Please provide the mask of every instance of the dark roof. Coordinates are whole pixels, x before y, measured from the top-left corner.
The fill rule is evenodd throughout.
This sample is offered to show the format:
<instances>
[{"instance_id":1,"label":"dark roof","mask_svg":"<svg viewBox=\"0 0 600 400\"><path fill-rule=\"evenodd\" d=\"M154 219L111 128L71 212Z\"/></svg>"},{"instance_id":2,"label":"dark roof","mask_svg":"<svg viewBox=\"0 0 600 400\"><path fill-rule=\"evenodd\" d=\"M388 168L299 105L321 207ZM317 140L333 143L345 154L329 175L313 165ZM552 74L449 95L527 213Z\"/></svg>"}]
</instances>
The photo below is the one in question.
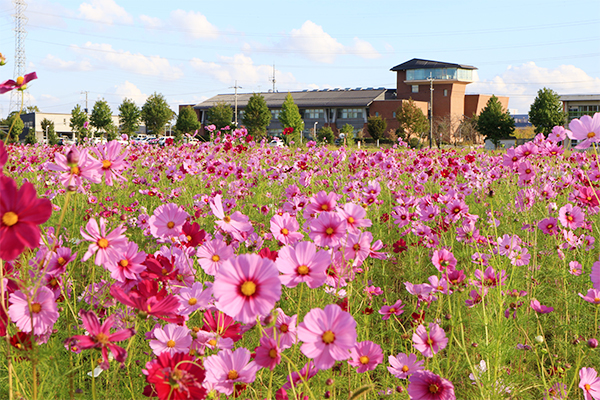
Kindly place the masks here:
<instances>
[{"instance_id":1,"label":"dark roof","mask_svg":"<svg viewBox=\"0 0 600 400\"><path fill-rule=\"evenodd\" d=\"M341 89L307 90L299 92L290 92L296 105L300 108L341 107L364 107L368 106L375 100L384 100L386 92L389 90L396 91L392 89L379 88L375 89L371 88L365 89L358 88L356 89ZM213 107L218 102L225 102L233 106L235 102L235 94L220 94L195 105L194 109L207 109ZM266 93L259 93L265 98L268 108L280 108L289 92L270 92ZM253 93L237 94L237 103L239 108L244 109Z\"/></svg>"},{"instance_id":2,"label":"dark roof","mask_svg":"<svg viewBox=\"0 0 600 400\"><path fill-rule=\"evenodd\" d=\"M398 65L392 68L391 71L398 71L414 69L422 69L445 68L454 68L469 69L474 70L478 68L471 66L467 65L450 63L444 62L433 61L414 58L408 61Z\"/></svg>"}]
</instances>

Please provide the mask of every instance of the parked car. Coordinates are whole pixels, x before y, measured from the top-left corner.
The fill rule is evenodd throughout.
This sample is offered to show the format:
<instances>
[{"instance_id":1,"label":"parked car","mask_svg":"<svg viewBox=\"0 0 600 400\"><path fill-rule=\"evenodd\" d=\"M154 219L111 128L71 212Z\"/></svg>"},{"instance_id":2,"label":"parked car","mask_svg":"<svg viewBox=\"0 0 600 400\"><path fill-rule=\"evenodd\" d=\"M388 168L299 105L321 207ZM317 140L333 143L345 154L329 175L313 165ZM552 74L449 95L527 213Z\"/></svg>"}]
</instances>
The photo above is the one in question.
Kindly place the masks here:
<instances>
[{"instance_id":1,"label":"parked car","mask_svg":"<svg viewBox=\"0 0 600 400\"><path fill-rule=\"evenodd\" d=\"M268 145L272 147L285 147L285 145L283 141L277 137L274 137Z\"/></svg>"}]
</instances>

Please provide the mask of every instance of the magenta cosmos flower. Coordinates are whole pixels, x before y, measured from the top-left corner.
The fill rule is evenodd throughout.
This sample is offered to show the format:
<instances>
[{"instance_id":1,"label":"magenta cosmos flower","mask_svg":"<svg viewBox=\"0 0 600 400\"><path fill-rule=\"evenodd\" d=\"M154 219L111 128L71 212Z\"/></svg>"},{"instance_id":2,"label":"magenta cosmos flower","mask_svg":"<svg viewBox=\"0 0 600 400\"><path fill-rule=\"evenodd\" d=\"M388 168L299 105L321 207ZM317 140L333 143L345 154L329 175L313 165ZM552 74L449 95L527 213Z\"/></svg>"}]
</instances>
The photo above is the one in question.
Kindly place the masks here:
<instances>
[{"instance_id":1,"label":"magenta cosmos flower","mask_svg":"<svg viewBox=\"0 0 600 400\"><path fill-rule=\"evenodd\" d=\"M351 358L348 362L351 366L356 367L358 373L363 373L370 370L374 370L383 360L383 355L381 347L377 344L370 341L364 341L356 344L356 346L350 350Z\"/></svg>"},{"instance_id":2,"label":"magenta cosmos flower","mask_svg":"<svg viewBox=\"0 0 600 400\"><path fill-rule=\"evenodd\" d=\"M600 378L597 377L597 371L593 368L583 368L579 371L580 381L579 386L583 391L585 400L600 400Z\"/></svg>"},{"instance_id":3,"label":"magenta cosmos flower","mask_svg":"<svg viewBox=\"0 0 600 400\"><path fill-rule=\"evenodd\" d=\"M401 299L399 299L391 306L383 306L379 311L379 312L382 316L382 320L388 320L391 316L392 315L401 315L403 312L403 308L404 306Z\"/></svg>"},{"instance_id":4,"label":"magenta cosmos flower","mask_svg":"<svg viewBox=\"0 0 600 400\"><path fill-rule=\"evenodd\" d=\"M280 277L281 283L291 288L296 287L299 283L304 282L311 288L316 288L322 286L327 278L326 271L330 264L331 255L324 250L318 251L315 245L311 242L300 242L294 248L287 246L280 250L276 262L276 266L283 275Z\"/></svg>"},{"instance_id":5,"label":"magenta cosmos flower","mask_svg":"<svg viewBox=\"0 0 600 400\"><path fill-rule=\"evenodd\" d=\"M409 384L407 390L411 400L455 400L456 398L454 391L454 387L451 382L429 371L417 371L409 379Z\"/></svg>"},{"instance_id":6,"label":"magenta cosmos flower","mask_svg":"<svg viewBox=\"0 0 600 400\"><path fill-rule=\"evenodd\" d=\"M25 90L27 83L37 78L36 72L32 72L23 76L19 76L16 80L8 80L0 84L0 94L3 94L7 92L15 89L20 90Z\"/></svg>"},{"instance_id":7,"label":"magenta cosmos flower","mask_svg":"<svg viewBox=\"0 0 600 400\"><path fill-rule=\"evenodd\" d=\"M189 216L189 214L183 210L177 205L172 203L168 203L160 206L156 209L154 211L153 215L149 218L150 230L151 234L156 238L177 237L181 234L183 226Z\"/></svg>"},{"instance_id":8,"label":"magenta cosmos flower","mask_svg":"<svg viewBox=\"0 0 600 400\"><path fill-rule=\"evenodd\" d=\"M593 118L587 115L582 116L580 119L573 119L569 124L569 128L566 132L570 139L580 140L581 142L574 148L581 149L586 149L593 143L598 143L600 140L600 113L595 113Z\"/></svg>"},{"instance_id":9,"label":"magenta cosmos flower","mask_svg":"<svg viewBox=\"0 0 600 400\"><path fill-rule=\"evenodd\" d=\"M447 269L452 270L456 267L457 261L452 252L445 249L441 249L439 250L435 250L432 257L432 262L437 269L441 272L445 271Z\"/></svg>"},{"instance_id":10,"label":"magenta cosmos flower","mask_svg":"<svg viewBox=\"0 0 600 400\"><path fill-rule=\"evenodd\" d=\"M295 243L303 238L303 233L298 232L299 224L295 218L290 216L287 212L282 215L275 214L271 219L270 224L270 229L275 239L284 244L285 245L289 245Z\"/></svg>"},{"instance_id":11,"label":"magenta cosmos flower","mask_svg":"<svg viewBox=\"0 0 600 400\"><path fill-rule=\"evenodd\" d=\"M272 371L281 361L281 348L277 345L277 341L267 336L263 336L260 340L260 346L255 349L256 354L255 359L256 364L264 368L268 368Z\"/></svg>"},{"instance_id":12,"label":"magenta cosmos flower","mask_svg":"<svg viewBox=\"0 0 600 400\"><path fill-rule=\"evenodd\" d=\"M339 245L340 241L346 234L346 220L342 218L339 214L331 212L322 212L315 220L311 221L309 237L315 242L315 244L321 247L335 247Z\"/></svg>"},{"instance_id":13,"label":"magenta cosmos flower","mask_svg":"<svg viewBox=\"0 0 600 400\"><path fill-rule=\"evenodd\" d=\"M413 343L413 347L422 353L426 357L430 357L442 350L447 346L448 340L443 329L438 324L430 323L429 326L429 333L423 325L419 325L412 337Z\"/></svg>"},{"instance_id":14,"label":"magenta cosmos flower","mask_svg":"<svg viewBox=\"0 0 600 400\"><path fill-rule=\"evenodd\" d=\"M600 303L600 290L596 289L589 289L586 295L579 293L579 296L586 301L595 304L599 305Z\"/></svg>"},{"instance_id":15,"label":"magenta cosmos flower","mask_svg":"<svg viewBox=\"0 0 600 400\"><path fill-rule=\"evenodd\" d=\"M406 355L405 353L400 353L395 357L390 355L388 359L391 366L387 368L389 372L397 378L401 379L405 379L414 373L423 370L423 365L424 361L417 361L417 356L413 354Z\"/></svg>"},{"instance_id":16,"label":"magenta cosmos flower","mask_svg":"<svg viewBox=\"0 0 600 400\"><path fill-rule=\"evenodd\" d=\"M105 370L109 369L109 365L108 350L110 350L117 362L123 363L127 356L127 351L113 343L123 341L132 337L135 333L134 329L123 329L111 334L110 331L114 324L115 316L111 314L102 325L96 314L92 311L80 310L79 314L82 320L84 327L87 331L89 335L75 335L66 341L76 345L78 349L92 349L90 348L100 349L102 353L103 361L100 367Z\"/></svg>"},{"instance_id":17,"label":"magenta cosmos flower","mask_svg":"<svg viewBox=\"0 0 600 400\"><path fill-rule=\"evenodd\" d=\"M53 292L44 286L38 288L34 294L26 294L19 290L10 294L9 301L10 305L8 309L8 313L10 318L21 331L38 335L42 335L50 331L59 316ZM28 298L29 296L31 306L29 306Z\"/></svg>"},{"instance_id":18,"label":"magenta cosmos flower","mask_svg":"<svg viewBox=\"0 0 600 400\"><path fill-rule=\"evenodd\" d=\"M81 261L87 261L95 252L95 265L103 265L109 263L118 263L122 258L122 254L127 252L127 239L123 234L126 228L118 227L108 234L106 234L106 220L100 217L100 227L94 218L91 218L86 225L86 232L80 227L80 232L84 239L93 242L89 246L87 251Z\"/></svg>"},{"instance_id":19,"label":"magenta cosmos flower","mask_svg":"<svg viewBox=\"0 0 600 400\"><path fill-rule=\"evenodd\" d=\"M533 310L539 313L544 314L554 311L554 308L543 305L536 299L532 299L530 305Z\"/></svg>"},{"instance_id":20,"label":"magenta cosmos flower","mask_svg":"<svg viewBox=\"0 0 600 400\"><path fill-rule=\"evenodd\" d=\"M127 156L127 152L121 153L121 145L117 140L112 140L106 144L100 145L96 148L92 149L95 153L102 165L101 173L104 175L106 184L109 186L113 186L113 178L122 181L126 181L126 178L121 175L121 173L130 166L125 160Z\"/></svg>"},{"instance_id":21,"label":"magenta cosmos flower","mask_svg":"<svg viewBox=\"0 0 600 400\"><path fill-rule=\"evenodd\" d=\"M568 203L559 209L559 220L561 224L565 227L573 230L579 227L583 226L585 219L585 215L581 208Z\"/></svg>"},{"instance_id":22,"label":"magenta cosmos flower","mask_svg":"<svg viewBox=\"0 0 600 400\"><path fill-rule=\"evenodd\" d=\"M213 289L216 305L219 310L239 321L246 323L254 322L257 316L263 316L269 314L281 295L281 284L278 271L273 262L267 258L262 258L255 254L245 254L227 260L216 274Z\"/></svg>"},{"instance_id":23,"label":"magenta cosmos flower","mask_svg":"<svg viewBox=\"0 0 600 400\"><path fill-rule=\"evenodd\" d=\"M305 317L303 322L298 326L298 337L300 341L304 342L301 348L302 353L309 358L314 359L316 368L320 370L332 368L336 361L348 359L350 356L350 351L356 344L357 333L356 332L356 322L350 314L344 311L336 304L328 304L324 310L316 308L311 310Z\"/></svg>"},{"instance_id":24,"label":"magenta cosmos flower","mask_svg":"<svg viewBox=\"0 0 600 400\"><path fill-rule=\"evenodd\" d=\"M159 355L165 352L168 352L172 354L179 352L188 354L192 341L191 333L190 329L185 326L180 326L172 323L164 326L163 328L159 327L155 328L153 332L155 339L151 340L149 344L155 355Z\"/></svg>"},{"instance_id":25,"label":"magenta cosmos flower","mask_svg":"<svg viewBox=\"0 0 600 400\"><path fill-rule=\"evenodd\" d=\"M202 386L205 376L205 372L201 365L201 361L187 354L179 353L172 355L169 353L163 353L156 359L149 361L146 365L146 369L142 370L149 384L143 391L144 395L148 397L158 396L159 400L205 399L207 390Z\"/></svg>"},{"instance_id":26,"label":"magenta cosmos flower","mask_svg":"<svg viewBox=\"0 0 600 400\"><path fill-rule=\"evenodd\" d=\"M236 383L243 383L248 384L253 382L256 378L256 371L260 368L254 361L250 361L251 352L244 348L239 348L234 351L225 349L214 355L207 357L204 362L204 366L206 373L206 381L212 384L214 388L219 392L229 396L233 393L233 388Z\"/></svg>"},{"instance_id":27,"label":"magenta cosmos flower","mask_svg":"<svg viewBox=\"0 0 600 400\"><path fill-rule=\"evenodd\" d=\"M265 333L270 337L276 339L279 346L282 350L289 348L298 341L297 334L297 315L287 316L281 308L276 308L277 315L276 322L274 327L265 329Z\"/></svg>"},{"instance_id":28,"label":"magenta cosmos flower","mask_svg":"<svg viewBox=\"0 0 600 400\"><path fill-rule=\"evenodd\" d=\"M40 231L38 225L45 223L50 217L52 213L52 205L48 199L38 199L34 186L28 182L24 183L18 191L15 181L10 178L0 175L0 259L9 261L15 259L23 252L24 248L37 248L40 242Z\"/></svg>"}]
</instances>

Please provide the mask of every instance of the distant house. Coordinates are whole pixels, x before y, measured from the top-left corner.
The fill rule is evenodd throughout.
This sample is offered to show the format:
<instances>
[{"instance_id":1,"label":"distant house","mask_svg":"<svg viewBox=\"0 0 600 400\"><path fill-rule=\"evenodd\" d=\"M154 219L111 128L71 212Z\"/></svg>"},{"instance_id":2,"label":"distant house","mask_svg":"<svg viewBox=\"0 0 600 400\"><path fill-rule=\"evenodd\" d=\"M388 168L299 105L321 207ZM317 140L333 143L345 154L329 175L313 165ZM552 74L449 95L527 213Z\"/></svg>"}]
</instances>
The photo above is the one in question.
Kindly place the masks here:
<instances>
[{"instance_id":1,"label":"distant house","mask_svg":"<svg viewBox=\"0 0 600 400\"><path fill-rule=\"evenodd\" d=\"M562 101L564 110L567 114L567 126L570 121L574 119L579 118L584 115L592 115L600 111L600 94L582 94L578 95L561 95L560 100Z\"/></svg>"}]
</instances>

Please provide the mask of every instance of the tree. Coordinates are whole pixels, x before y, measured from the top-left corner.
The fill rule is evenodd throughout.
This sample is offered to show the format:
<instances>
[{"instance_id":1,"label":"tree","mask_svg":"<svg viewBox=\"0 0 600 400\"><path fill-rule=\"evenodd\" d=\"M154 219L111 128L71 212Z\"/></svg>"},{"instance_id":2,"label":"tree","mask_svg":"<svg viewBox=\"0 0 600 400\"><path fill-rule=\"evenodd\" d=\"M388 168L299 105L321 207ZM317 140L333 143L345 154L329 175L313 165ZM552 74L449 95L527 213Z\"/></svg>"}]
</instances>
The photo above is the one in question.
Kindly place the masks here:
<instances>
[{"instance_id":1,"label":"tree","mask_svg":"<svg viewBox=\"0 0 600 400\"><path fill-rule=\"evenodd\" d=\"M207 111L207 125L215 125L216 129L219 130L225 127L232 125L233 114L233 110L227 102L219 101L212 107Z\"/></svg>"},{"instance_id":2,"label":"tree","mask_svg":"<svg viewBox=\"0 0 600 400\"><path fill-rule=\"evenodd\" d=\"M367 119L367 131L373 139L378 140L382 138L387 128L387 122L380 116L372 116Z\"/></svg>"},{"instance_id":3,"label":"tree","mask_svg":"<svg viewBox=\"0 0 600 400\"><path fill-rule=\"evenodd\" d=\"M561 126L565 123L566 117L560 97L557 93L552 90L547 88L539 89L537 96L531 106L529 113L529 122L535 126L535 133L544 133L546 136L551 133L554 126Z\"/></svg>"},{"instance_id":4,"label":"tree","mask_svg":"<svg viewBox=\"0 0 600 400\"><path fill-rule=\"evenodd\" d=\"M285 138L289 143L292 141L298 145L304 128L304 121L303 121L298 108L293 99L291 93L288 93L284 101L278 118L283 128L293 128L293 133Z\"/></svg>"},{"instance_id":5,"label":"tree","mask_svg":"<svg viewBox=\"0 0 600 400\"><path fill-rule=\"evenodd\" d=\"M106 101L103 99L95 102L90 118L90 125L94 127L97 133L103 131L106 135L110 131L114 129L112 118L112 111L110 107Z\"/></svg>"},{"instance_id":6,"label":"tree","mask_svg":"<svg viewBox=\"0 0 600 400\"><path fill-rule=\"evenodd\" d=\"M396 112L396 119L398 120L400 127L399 127L401 135L405 141L405 142L410 143L410 139L413 134L420 136L423 132L427 132L429 129L429 123L426 116L419 107L415 104L413 99L409 98L408 102L403 102Z\"/></svg>"},{"instance_id":7,"label":"tree","mask_svg":"<svg viewBox=\"0 0 600 400\"><path fill-rule=\"evenodd\" d=\"M25 143L33 145L33 144L37 144L37 141L35 129L31 128L29 128L28 131L28 133L25 138Z\"/></svg>"},{"instance_id":8,"label":"tree","mask_svg":"<svg viewBox=\"0 0 600 400\"><path fill-rule=\"evenodd\" d=\"M165 125L173 118L174 113L170 108L166 100L162 94L157 94L155 91L147 100L141 110L141 119L145 124L147 132L151 132L155 135L158 135L164 132Z\"/></svg>"},{"instance_id":9,"label":"tree","mask_svg":"<svg viewBox=\"0 0 600 400\"><path fill-rule=\"evenodd\" d=\"M510 138L515 129L515 121L509 113L508 111L503 111L502 106L498 98L493 95L488 101L485 107L477 118L476 123L477 130L497 147L501 139Z\"/></svg>"},{"instance_id":10,"label":"tree","mask_svg":"<svg viewBox=\"0 0 600 400\"><path fill-rule=\"evenodd\" d=\"M24 112L26 114L28 113L39 112L37 113L41 112L38 106L34 105L30 106L25 107Z\"/></svg>"},{"instance_id":11,"label":"tree","mask_svg":"<svg viewBox=\"0 0 600 400\"><path fill-rule=\"evenodd\" d=\"M333 129L327 126L324 126L318 130L317 137L317 138L319 142L331 145L334 144L334 134Z\"/></svg>"},{"instance_id":12,"label":"tree","mask_svg":"<svg viewBox=\"0 0 600 400\"><path fill-rule=\"evenodd\" d=\"M140 123L141 111L139 107L137 106L133 100L125 98L122 103L119 107L119 118L120 130L121 132L130 136L134 134L139 129Z\"/></svg>"},{"instance_id":13,"label":"tree","mask_svg":"<svg viewBox=\"0 0 600 400\"><path fill-rule=\"evenodd\" d=\"M345 135L344 140L344 144L348 146L350 146L354 145L354 126L350 124L346 123L340 130L340 133L342 133Z\"/></svg>"},{"instance_id":14,"label":"tree","mask_svg":"<svg viewBox=\"0 0 600 400\"><path fill-rule=\"evenodd\" d=\"M47 143L50 145L57 145L58 143L58 139L55 131L54 122L44 118L41 122L41 127L44 134L47 138Z\"/></svg>"},{"instance_id":15,"label":"tree","mask_svg":"<svg viewBox=\"0 0 600 400\"><path fill-rule=\"evenodd\" d=\"M186 107L182 108L178 116L177 121L175 126L176 130L176 137L178 141L181 139L184 133L193 133L200 128L200 122L198 121L197 114L191 106Z\"/></svg>"},{"instance_id":16,"label":"tree","mask_svg":"<svg viewBox=\"0 0 600 400\"><path fill-rule=\"evenodd\" d=\"M70 123L69 125L72 131L77 134L78 139L80 139L87 136L88 130L84 123L88 122L88 117L86 113L82 109L80 105L78 105L72 110L71 115Z\"/></svg>"},{"instance_id":17,"label":"tree","mask_svg":"<svg viewBox=\"0 0 600 400\"><path fill-rule=\"evenodd\" d=\"M24 128L24 124L20 116L20 112L15 111L10 113L6 120L6 124L9 128L9 131L7 133L6 138L4 138L5 143L13 143L18 142Z\"/></svg>"},{"instance_id":18,"label":"tree","mask_svg":"<svg viewBox=\"0 0 600 400\"><path fill-rule=\"evenodd\" d=\"M264 98L261 94L254 93L250 98L244 112L242 122L245 126L249 134L253 136L255 140L259 141L262 137L266 136L267 126L270 124L272 116Z\"/></svg>"}]
</instances>

